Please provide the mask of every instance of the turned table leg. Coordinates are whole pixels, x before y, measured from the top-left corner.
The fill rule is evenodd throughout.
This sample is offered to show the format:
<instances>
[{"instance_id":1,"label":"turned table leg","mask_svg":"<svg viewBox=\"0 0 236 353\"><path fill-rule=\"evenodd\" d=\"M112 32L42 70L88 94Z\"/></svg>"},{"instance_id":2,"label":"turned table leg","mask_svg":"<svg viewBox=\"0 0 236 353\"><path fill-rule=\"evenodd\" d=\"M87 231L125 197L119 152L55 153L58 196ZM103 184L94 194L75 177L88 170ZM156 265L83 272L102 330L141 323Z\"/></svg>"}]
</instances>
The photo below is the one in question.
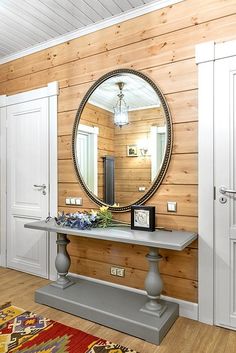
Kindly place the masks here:
<instances>
[{"instance_id":1,"label":"turned table leg","mask_svg":"<svg viewBox=\"0 0 236 353\"><path fill-rule=\"evenodd\" d=\"M163 257L159 254L157 248L150 248L149 252L146 256L149 263L149 270L146 277L145 282L145 287L147 294L148 300L144 307L140 310L154 315L156 315L159 317L163 314L167 307L164 303L159 300L163 287L163 283L162 279L160 275L158 263Z\"/></svg>"},{"instance_id":2,"label":"turned table leg","mask_svg":"<svg viewBox=\"0 0 236 353\"><path fill-rule=\"evenodd\" d=\"M58 277L57 281L50 284L53 286L59 287L59 288L63 289L73 284L73 283L67 276L71 261L70 257L67 251L67 246L70 242L70 240L68 239L66 234L58 234L58 238L56 242L58 246L58 251L55 262L55 266L57 271Z\"/></svg>"}]
</instances>

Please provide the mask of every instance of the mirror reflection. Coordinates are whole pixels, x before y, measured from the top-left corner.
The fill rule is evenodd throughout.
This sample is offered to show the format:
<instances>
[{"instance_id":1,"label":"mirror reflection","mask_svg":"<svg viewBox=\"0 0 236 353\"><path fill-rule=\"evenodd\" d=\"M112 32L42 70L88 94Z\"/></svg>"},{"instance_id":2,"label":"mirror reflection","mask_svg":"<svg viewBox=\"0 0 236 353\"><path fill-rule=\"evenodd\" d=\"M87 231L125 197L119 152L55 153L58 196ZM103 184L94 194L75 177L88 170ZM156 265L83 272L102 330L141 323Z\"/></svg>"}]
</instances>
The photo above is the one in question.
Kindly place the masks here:
<instances>
[{"instance_id":1,"label":"mirror reflection","mask_svg":"<svg viewBox=\"0 0 236 353\"><path fill-rule=\"evenodd\" d=\"M146 194L158 177L166 154L167 142L167 125L166 110L163 106L160 94L147 80L133 73L121 72L104 80L89 94L83 107L78 110L76 127L74 133L74 157L80 178L85 187L86 191L105 204L117 207L121 207L135 203Z\"/></svg>"}]
</instances>

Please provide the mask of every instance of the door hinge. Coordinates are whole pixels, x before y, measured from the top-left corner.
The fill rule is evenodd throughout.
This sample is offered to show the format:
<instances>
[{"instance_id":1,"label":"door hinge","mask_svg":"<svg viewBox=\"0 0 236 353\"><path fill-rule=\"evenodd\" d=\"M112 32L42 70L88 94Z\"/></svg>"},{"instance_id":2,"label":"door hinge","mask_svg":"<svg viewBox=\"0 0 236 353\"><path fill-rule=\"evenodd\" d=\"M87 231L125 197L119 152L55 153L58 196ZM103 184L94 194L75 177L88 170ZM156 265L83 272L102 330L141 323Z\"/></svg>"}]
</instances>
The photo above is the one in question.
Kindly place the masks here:
<instances>
[{"instance_id":1,"label":"door hinge","mask_svg":"<svg viewBox=\"0 0 236 353\"><path fill-rule=\"evenodd\" d=\"M216 199L216 187L214 185L213 192L213 197L215 201Z\"/></svg>"}]
</instances>

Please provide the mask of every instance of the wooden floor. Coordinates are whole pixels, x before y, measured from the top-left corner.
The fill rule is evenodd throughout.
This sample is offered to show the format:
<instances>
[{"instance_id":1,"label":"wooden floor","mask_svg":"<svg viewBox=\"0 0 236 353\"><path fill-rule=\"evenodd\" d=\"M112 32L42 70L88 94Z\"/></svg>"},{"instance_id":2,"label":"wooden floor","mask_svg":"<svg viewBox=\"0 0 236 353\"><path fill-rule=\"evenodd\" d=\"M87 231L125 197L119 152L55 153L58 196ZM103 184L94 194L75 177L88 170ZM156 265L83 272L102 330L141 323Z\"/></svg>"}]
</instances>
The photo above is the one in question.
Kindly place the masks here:
<instances>
[{"instance_id":1,"label":"wooden floor","mask_svg":"<svg viewBox=\"0 0 236 353\"><path fill-rule=\"evenodd\" d=\"M88 333L129 347L141 353L236 353L236 332L220 328L207 325L191 320L184 318L179 318L162 342L160 346L157 346L119 332L65 313L49 307L38 304L34 302L34 292L36 288L46 285L49 281L30 275L8 269L0 268L0 303L4 303L9 300L15 305L35 312L62 323L82 330Z\"/></svg>"}]
</instances>

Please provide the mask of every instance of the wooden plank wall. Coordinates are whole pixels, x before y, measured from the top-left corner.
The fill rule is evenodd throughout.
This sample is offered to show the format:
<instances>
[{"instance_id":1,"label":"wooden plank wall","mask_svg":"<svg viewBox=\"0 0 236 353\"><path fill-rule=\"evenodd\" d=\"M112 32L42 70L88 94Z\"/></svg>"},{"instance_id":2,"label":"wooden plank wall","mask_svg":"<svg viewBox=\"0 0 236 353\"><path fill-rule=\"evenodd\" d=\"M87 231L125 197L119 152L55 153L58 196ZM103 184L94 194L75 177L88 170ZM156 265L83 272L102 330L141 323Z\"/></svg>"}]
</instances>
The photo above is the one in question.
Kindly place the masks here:
<instances>
[{"instance_id":1,"label":"wooden plank wall","mask_svg":"<svg viewBox=\"0 0 236 353\"><path fill-rule=\"evenodd\" d=\"M155 81L165 95L172 114L174 133L174 141L172 158L162 185L148 203L156 205L157 212L156 216L158 225L170 228L197 231L197 68L195 64L195 45L202 42L212 41L221 41L235 39L236 10L236 0L186 0L177 4L96 32L0 66L0 94L10 94L44 86L49 82L57 80L60 84L60 92L58 110L59 157L66 147L70 149L72 127L76 111L84 94L95 80L108 71L123 67L139 70ZM71 270L82 274L128 285L142 289L147 265L143 257L147 249L139 247L85 239L78 244L76 239L71 239L70 253L74 257ZM161 264L164 281L164 293L171 296L197 302L197 254L196 243L182 252L163 251L164 259ZM73 167L72 159L63 157L58 159L59 175L59 209L66 209L64 201L66 194L82 196L84 200L84 208L96 208L79 186ZM118 279L109 275L110 264L123 265L126 270L126 278ZM178 201L178 214L172 215L166 212L166 200ZM125 213L119 216L129 221L131 214Z\"/></svg>"},{"instance_id":2,"label":"wooden plank wall","mask_svg":"<svg viewBox=\"0 0 236 353\"><path fill-rule=\"evenodd\" d=\"M127 205L133 203L141 197L142 197L144 192L139 192L139 187L145 187L145 192L148 190L152 183L151 176L151 158L150 153L143 157L138 149L138 157L127 156L127 145L135 145L139 148L140 141L145 140L150 144L151 126L164 126L164 112L162 108L153 108L151 109L142 109L129 112L129 124L119 128L120 127L115 128L115 140L114 138L115 152L115 201L121 205Z\"/></svg>"}]
</instances>

